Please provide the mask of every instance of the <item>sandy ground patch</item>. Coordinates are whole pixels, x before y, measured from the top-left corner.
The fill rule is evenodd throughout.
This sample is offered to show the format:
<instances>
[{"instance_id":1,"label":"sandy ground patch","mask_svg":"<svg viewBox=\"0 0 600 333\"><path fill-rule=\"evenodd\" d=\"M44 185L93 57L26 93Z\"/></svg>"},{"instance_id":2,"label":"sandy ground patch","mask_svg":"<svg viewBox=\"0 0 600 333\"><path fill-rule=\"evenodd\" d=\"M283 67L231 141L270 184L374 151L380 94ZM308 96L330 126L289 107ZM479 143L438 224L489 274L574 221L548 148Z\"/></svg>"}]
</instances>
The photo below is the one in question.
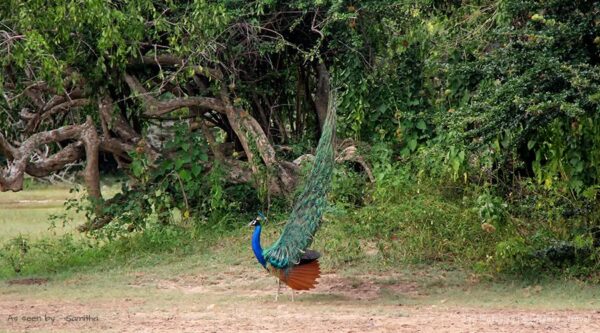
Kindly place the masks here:
<instances>
[{"instance_id":1,"label":"sandy ground patch","mask_svg":"<svg viewBox=\"0 0 600 333\"><path fill-rule=\"evenodd\" d=\"M290 290L285 290L278 302L274 302L275 282L266 277L255 278L256 274L242 268L233 268L215 275L185 275L167 279L155 279L143 272L132 273L122 295L87 297L84 284L74 282L68 297L38 298L30 292L24 295L14 291L0 294L0 331L13 332L280 332L507 332L600 332L600 310L533 310L498 308L471 308L441 304L429 305L404 304L403 297L419 297L419 289L413 284L401 282L382 286L368 281L351 282L334 274L324 274L316 290L297 294L295 303L290 300ZM382 288L388 293L395 293L396 298L384 298ZM32 285L28 288L44 288L44 285Z\"/></svg>"}]
</instances>

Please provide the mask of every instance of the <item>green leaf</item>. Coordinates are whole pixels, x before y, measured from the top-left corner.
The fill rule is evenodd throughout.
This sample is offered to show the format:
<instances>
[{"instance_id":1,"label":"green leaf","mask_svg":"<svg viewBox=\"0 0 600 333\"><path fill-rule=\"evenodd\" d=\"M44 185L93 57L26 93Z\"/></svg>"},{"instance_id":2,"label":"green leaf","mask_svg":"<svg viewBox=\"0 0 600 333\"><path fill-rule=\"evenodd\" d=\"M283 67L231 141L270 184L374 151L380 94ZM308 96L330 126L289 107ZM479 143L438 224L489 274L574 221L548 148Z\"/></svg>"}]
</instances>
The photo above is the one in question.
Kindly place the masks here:
<instances>
[{"instance_id":1,"label":"green leaf","mask_svg":"<svg viewBox=\"0 0 600 333\"><path fill-rule=\"evenodd\" d=\"M202 167L198 164L194 164L191 168L192 174L196 177L200 175L202 171Z\"/></svg>"},{"instance_id":2,"label":"green leaf","mask_svg":"<svg viewBox=\"0 0 600 333\"><path fill-rule=\"evenodd\" d=\"M178 172L178 173L183 182L189 182L192 178L190 173L187 169L183 169Z\"/></svg>"},{"instance_id":3,"label":"green leaf","mask_svg":"<svg viewBox=\"0 0 600 333\"><path fill-rule=\"evenodd\" d=\"M407 142L408 148L412 151L414 151L416 149L417 145L417 140L416 138L412 138Z\"/></svg>"}]
</instances>

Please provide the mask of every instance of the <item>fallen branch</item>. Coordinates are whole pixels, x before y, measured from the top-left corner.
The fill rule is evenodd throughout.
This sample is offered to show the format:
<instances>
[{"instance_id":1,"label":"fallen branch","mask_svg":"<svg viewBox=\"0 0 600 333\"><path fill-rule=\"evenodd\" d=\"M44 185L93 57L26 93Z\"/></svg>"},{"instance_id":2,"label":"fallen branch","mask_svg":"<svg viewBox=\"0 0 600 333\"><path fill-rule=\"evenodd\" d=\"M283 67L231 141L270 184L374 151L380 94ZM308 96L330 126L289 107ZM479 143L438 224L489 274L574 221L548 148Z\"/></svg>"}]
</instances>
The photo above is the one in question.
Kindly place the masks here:
<instances>
[{"instance_id":1,"label":"fallen branch","mask_svg":"<svg viewBox=\"0 0 600 333\"><path fill-rule=\"evenodd\" d=\"M375 182L375 179L370 168L367 163L362 156L358 154L357 148L354 146L349 146L342 150L343 151L336 156L336 163L340 163L348 161L354 162L360 165L368 177L370 182L373 183Z\"/></svg>"},{"instance_id":2,"label":"fallen branch","mask_svg":"<svg viewBox=\"0 0 600 333\"><path fill-rule=\"evenodd\" d=\"M348 146L348 142L344 141L341 145L341 151L336 154L335 163L352 162L359 164L367 176L370 182L374 184L375 179L371 170L368 164L362 156L358 152L356 146L352 145ZM304 154L295 159L292 163L299 166L308 161L314 161L315 157L313 154Z\"/></svg>"}]
</instances>

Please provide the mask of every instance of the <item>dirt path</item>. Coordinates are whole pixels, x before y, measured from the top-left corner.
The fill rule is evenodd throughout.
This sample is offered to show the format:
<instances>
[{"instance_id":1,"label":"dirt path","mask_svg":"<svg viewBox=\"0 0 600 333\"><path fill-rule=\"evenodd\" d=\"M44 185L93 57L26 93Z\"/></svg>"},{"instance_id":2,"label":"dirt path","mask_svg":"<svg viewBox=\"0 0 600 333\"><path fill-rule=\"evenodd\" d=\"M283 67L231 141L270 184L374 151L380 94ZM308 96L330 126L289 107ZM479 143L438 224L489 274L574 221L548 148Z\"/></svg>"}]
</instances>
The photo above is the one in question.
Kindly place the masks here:
<instances>
[{"instance_id":1,"label":"dirt path","mask_svg":"<svg viewBox=\"0 0 600 333\"><path fill-rule=\"evenodd\" d=\"M289 290L285 291L278 302L274 302L275 283L268 278L251 279L246 277L257 275L238 268L217 274L179 276L171 279L158 279L141 272L130 274L127 283L115 282L114 288L104 294L98 291L90 292L83 282L68 281L55 285L9 286L0 281L0 313L0 331L17 332L254 332L518 332L600 332L600 310L531 310L476 308L439 304L414 305L404 301L420 296L415 285L403 282L383 286L366 281L351 283L333 274L325 275L316 290L296 295L296 302L291 302ZM63 295L50 293L38 298L35 288L46 293L52 288L66 288Z\"/></svg>"},{"instance_id":2,"label":"dirt path","mask_svg":"<svg viewBox=\"0 0 600 333\"><path fill-rule=\"evenodd\" d=\"M592 311L551 311L547 312L503 310L485 311L475 309L418 307L375 307L358 304L344 305L306 304L250 302L238 305L198 305L140 310L135 301L116 300L112 303L100 303L92 304L67 302L59 303L33 302L0 302L5 328L10 331L103 332L109 331L118 332L288 332L565 332L600 332L600 314ZM42 315L39 322L22 322L15 323L5 321L9 314L20 317ZM43 322L47 317L55 317L55 323ZM75 318L65 314L83 317Z\"/></svg>"}]
</instances>

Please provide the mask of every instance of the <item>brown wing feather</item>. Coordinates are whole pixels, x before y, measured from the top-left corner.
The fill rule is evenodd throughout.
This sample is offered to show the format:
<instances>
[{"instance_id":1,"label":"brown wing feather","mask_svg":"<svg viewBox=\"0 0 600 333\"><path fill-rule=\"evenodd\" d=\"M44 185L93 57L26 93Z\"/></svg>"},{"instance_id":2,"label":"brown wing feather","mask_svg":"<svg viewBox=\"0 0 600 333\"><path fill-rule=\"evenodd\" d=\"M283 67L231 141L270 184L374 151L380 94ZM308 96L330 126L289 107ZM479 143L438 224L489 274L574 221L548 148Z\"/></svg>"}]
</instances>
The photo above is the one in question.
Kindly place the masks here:
<instances>
[{"instance_id":1,"label":"brown wing feather","mask_svg":"<svg viewBox=\"0 0 600 333\"><path fill-rule=\"evenodd\" d=\"M305 264L301 264L294 267L288 271L282 270L279 273L279 279L286 284L291 288L295 290L308 290L314 288L317 283L316 279L320 277L320 266L318 260L314 260Z\"/></svg>"}]
</instances>

